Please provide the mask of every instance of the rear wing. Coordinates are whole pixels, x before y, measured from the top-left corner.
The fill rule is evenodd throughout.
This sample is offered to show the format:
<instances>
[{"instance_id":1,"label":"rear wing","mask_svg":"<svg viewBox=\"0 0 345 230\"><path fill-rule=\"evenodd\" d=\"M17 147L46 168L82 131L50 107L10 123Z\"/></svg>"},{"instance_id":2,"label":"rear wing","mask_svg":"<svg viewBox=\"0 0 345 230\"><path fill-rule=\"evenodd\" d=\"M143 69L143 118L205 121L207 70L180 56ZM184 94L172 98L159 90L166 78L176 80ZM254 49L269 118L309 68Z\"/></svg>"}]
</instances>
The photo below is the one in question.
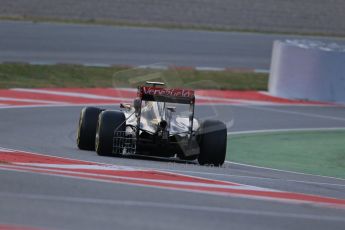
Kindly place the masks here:
<instances>
[{"instance_id":1,"label":"rear wing","mask_svg":"<svg viewBox=\"0 0 345 230\"><path fill-rule=\"evenodd\" d=\"M194 104L195 102L195 97L194 92L193 90L183 89L171 89L159 87L144 86L140 86L138 89L138 95L142 100L151 101L169 102L173 103L190 104Z\"/></svg>"}]
</instances>

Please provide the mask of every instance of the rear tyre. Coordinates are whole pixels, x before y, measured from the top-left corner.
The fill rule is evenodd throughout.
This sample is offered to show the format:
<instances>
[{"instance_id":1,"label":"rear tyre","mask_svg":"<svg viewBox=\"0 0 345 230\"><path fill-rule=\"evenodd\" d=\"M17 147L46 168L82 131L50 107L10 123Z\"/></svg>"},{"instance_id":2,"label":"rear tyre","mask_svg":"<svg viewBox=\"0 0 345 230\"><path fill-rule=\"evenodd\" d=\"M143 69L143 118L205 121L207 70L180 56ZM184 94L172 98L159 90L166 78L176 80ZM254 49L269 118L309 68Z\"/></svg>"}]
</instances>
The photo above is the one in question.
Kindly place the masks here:
<instances>
[{"instance_id":1,"label":"rear tyre","mask_svg":"<svg viewBox=\"0 0 345 230\"><path fill-rule=\"evenodd\" d=\"M96 128L99 114L103 111L102 110L98 108L92 107L84 107L81 111L79 120L79 124L77 132L77 145L79 149L84 150L90 150L94 151L95 149L95 142Z\"/></svg>"},{"instance_id":2,"label":"rear tyre","mask_svg":"<svg viewBox=\"0 0 345 230\"><path fill-rule=\"evenodd\" d=\"M125 131L125 116L123 112L117 111L103 111L99 116L96 133L95 142L96 151L98 155L103 156L108 156L112 155L113 151L113 143L114 131Z\"/></svg>"},{"instance_id":3,"label":"rear tyre","mask_svg":"<svg viewBox=\"0 0 345 230\"><path fill-rule=\"evenodd\" d=\"M198 157L198 161L200 165L207 165L220 166L224 163L226 154L227 138L227 131L226 126L223 122L214 120L205 120L201 125L200 129L200 133L198 136L199 145L200 149L200 153Z\"/></svg>"}]
</instances>

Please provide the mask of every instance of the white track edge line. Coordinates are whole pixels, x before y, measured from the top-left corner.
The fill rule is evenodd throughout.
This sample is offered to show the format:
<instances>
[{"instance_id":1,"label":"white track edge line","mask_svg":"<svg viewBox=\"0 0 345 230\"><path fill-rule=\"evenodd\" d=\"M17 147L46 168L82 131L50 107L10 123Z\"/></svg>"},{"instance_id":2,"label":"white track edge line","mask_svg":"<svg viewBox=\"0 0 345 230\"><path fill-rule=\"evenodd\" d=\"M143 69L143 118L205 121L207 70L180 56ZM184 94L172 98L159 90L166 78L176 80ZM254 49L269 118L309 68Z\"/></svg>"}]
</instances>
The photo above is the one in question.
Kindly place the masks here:
<instances>
[{"instance_id":1,"label":"white track edge line","mask_svg":"<svg viewBox=\"0 0 345 230\"><path fill-rule=\"evenodd\" d=\"M298 128L280 129L275 129L257 130L239 131L231 131L226 134L230 135L234 135L251 134L271 133L278 133L283 132L281 133L292 132L301 132L320 131L341 131L345 130L345 127L322 127L320 128Z\"/></svg>"},{"instance_id":2,"label":"white track edge line","mask_svg":"<svg viewBox=\"0 0 345 230\"><path fill-rule=\"evenodd\" d=\"M299 172L295 172L287 170L283 170L266 167L261 166L257 166L248 164L240 163L229 161L225 161L225 163L242 166L248 167L261 169L273 171L282 172L286 173L302 175L309 176L325 178L338 180L345 181L345 179L341 178L334 177L328 176L319 175L315 174L311 174Z\"/></svg>"}]
</instances>

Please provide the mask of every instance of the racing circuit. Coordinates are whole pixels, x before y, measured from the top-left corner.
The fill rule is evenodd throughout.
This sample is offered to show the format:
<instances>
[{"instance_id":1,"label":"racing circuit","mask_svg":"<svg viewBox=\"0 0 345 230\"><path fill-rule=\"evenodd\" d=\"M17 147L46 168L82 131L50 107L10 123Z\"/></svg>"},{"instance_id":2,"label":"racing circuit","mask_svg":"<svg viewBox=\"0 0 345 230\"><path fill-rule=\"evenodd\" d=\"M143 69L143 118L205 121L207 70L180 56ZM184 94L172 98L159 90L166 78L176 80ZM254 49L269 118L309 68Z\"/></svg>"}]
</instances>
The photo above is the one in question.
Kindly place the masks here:
<instances>
[{"instance_id":1,"label":"racing circuit","mask_svg":"<svg viewBox=\"0 0 345 230\"><path fill-rule=\"evenodd\" d=\"M1 179L0 200L1 206L0 227L7 228L14 226L27 227L31 229L182 229L208 229L212 228L241 229L343 229L344 224L345 190L345 181L341 179L296 173L227 162L221 167L206 167L191 163L151 158L125 158L99 157L93 152L78 150L75 142L77 123L80 110L85 104L95 104L110 108L118 108L118 102L129 101L135 93L129 89L11 89L0 91L0 125L1 129L0 144L0 165ZM345 128L345 111L342 105L319 103L308 103L272 97L260 92L237 92L197 91L196 115L200 117L213 117L229 124L229 135L233 132L284 129L337 128Z\"/></svg>"}]
</instances>

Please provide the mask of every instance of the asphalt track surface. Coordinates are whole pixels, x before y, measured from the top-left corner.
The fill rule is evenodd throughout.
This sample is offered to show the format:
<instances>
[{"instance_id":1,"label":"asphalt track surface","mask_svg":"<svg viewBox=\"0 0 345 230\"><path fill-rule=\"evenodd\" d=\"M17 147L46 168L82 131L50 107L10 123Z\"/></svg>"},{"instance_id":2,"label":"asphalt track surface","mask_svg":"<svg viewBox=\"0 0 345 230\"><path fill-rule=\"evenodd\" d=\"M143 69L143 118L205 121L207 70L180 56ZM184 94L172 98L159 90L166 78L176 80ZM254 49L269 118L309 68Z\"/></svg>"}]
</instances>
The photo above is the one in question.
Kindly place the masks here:
<instances>
[{"instance_id":1,"label":"asphalt track surface","mask_svg":"<svg viewBox=\"0 0 345 230\"><path fill-rule=\"evenodd\" d=\"M16 224L47 229L207 229L215 228L232 229L343 229L345 210L297 203L287 203L269 200L251 199L162 189L112 183L107 183L21 172L5 171L1 170L0 204L0 223ZM227 163L222 168L206 167L190 164L156 160L101 157L92 152L78 150L75 143L76 129L80 106L63 107L15 108L0 110L0 147L9 148L77 159L120 165L150 168L196 176L292 192L304 193L345 199L345 180L277 171ZM213 109L206 105L198 107L196 112L199 117L214 117L233 124L229 131L238 131L268 129L326 127L345 127L345 112L343 107L295 106L233 106L216 106L217 113L210 113Z\"/></svg>"},{"instance_id":2,"label":"asphalt track surface","mask_svg":"<svg viewBox=\"0 0 345 230\"><path fill-rule=\"evenodd\" d=\"M0 203L0 224L11 224L48 229L209 229L213 228L232 229L343 229L345 210L315 205L209 194L161 189L150 187L100 182L39 174L1 170ZM269 64L271 42L278 37L274 35L256 35L232 33L193 32L173 30L118 28L95 26L37 24L17 22L1 22L0 27L1 61L53 62L62 61L88 63L117 64L150 64L159 60L181 65L236 66L247 63L251 68L267 68ZM125 166L150 168L154 169L272 189L345 199L345 180L278 171L230 163L220 168L209 167L164 160L99 157L93 152L81 151L76 148L75 139L80 106L61 107L13 108L0 109L0 147L40 153L50 155ZM219 105L214 107L198 106L196 112L199 117L211 117L220 119L231 124L229 132L272 129L345 127L345 112L342 106L291 106ZM118 41L128 42L128 47Z\"/></svg>"},{"instance_id":3,"label":"asphalt track surface","mask_svg":"<svg viewBox=\"0 0 345 230\"><path fill-rule=\"evenodd\" d=\"M311 39L345 44L344 39L293 36L266 34L259 34L228 32L215 32L136 28L115 27L103 26L44 23L18 22L0 21L0 62L24 62L36 64L44 64L67 63L105 66L104 65L122 64L138 66L159 63L181 66L223 68L244 68L269 70L273 41L289 39Z\"/></svg>"},{"instance_id":4,"label":"asphalt track surface","mask_svg":"<svg viewBox=\"0 0 345 230\"><path fill-rule=\"evenodd\" d=\"M306 0L298 1L298 5L295 0L241 0L240 2L236 0L195 0L191 1L181 0L114 0L73 0L75 1L63 0L58 1L52 0L1 0L0 17L59 19L59 20L74 19L88 21L107 21L121 23L152 24L186 26L189 27L202 27L241 30L267 31L301 33L315 33L344 35L345 27L344 13L345 7L343 0L334 0L326 2L323 0Z\"/></svg>"}]
</instances>

